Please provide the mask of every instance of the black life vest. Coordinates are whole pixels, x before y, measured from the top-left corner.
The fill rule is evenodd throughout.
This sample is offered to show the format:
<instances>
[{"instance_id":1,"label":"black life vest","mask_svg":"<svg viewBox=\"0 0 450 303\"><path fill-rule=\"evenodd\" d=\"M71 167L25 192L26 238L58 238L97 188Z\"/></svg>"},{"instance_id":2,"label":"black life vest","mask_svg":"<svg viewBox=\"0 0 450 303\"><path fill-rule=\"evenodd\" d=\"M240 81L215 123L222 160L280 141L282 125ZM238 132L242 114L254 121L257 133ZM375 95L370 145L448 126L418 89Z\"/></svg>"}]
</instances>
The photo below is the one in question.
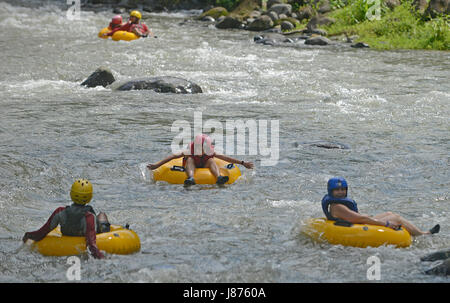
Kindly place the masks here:
<instances>
[{"instance_id":1,"label":"black life vest","mask_svg":"<svg viewBox=\"0 0 450 303\"><path fill-rule=\"evenodd\" d=\"M69 236L85 236L86 228L86 221L85 216L87 212L92 213L95 217L95 211L91 206L87 205L72 204L71 206L67 206L64 211L60 212L60 218L61 234Z\"/></svg>"}]
</instances>

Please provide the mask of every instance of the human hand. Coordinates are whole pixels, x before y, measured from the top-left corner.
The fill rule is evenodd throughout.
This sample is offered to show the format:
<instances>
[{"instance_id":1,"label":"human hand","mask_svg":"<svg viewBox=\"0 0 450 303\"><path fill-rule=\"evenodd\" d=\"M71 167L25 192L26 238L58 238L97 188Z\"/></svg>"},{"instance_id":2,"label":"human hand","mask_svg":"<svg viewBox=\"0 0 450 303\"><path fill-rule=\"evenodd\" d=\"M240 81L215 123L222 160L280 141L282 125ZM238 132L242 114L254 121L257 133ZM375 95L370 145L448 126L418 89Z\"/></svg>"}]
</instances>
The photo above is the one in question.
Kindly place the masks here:
<instances>
[{"instance_id":1,"label":"human hand","mask_svg":"<svg viewBox=\"0 0 450 303\"><path fill-rule=\"evenodd\" d=\"M392 223L388 221L387 221L385 226L395 230L399 230L401 227L401 225L399 224Z\"/></svg>"},{"instance_id":2,"label":"human hand","mask_svg":"<svg viewBox=\"0 0 450 303\"><path fill-rule=\"evenodd\" d=\"M252 169L254 166L255 165L251 162L243 162L243 163L242 165L248 169Z\"/></svg>"},{"instance_id":3,"label":"human hand","mask_svg":"<svg viewBox=\"0 0 450 303\"><path fill-rule=\"evenodd\" d=\"M153 170L159 167L154 164L148 164L147 167L148 169Z\"/></svg>"}]
</instances>

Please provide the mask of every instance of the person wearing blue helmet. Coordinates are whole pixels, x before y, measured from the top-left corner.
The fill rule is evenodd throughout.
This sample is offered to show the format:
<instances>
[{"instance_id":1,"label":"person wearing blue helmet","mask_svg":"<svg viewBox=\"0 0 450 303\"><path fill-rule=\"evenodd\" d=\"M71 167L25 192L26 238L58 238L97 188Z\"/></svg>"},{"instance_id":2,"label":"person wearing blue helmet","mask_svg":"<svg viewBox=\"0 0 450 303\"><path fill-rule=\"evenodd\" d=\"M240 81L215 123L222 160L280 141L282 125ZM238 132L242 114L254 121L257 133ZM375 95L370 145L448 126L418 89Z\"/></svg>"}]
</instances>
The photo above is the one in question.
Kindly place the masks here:
<instances>
[{"instance_id":1,"label":"person wearing blue helmet","mask_svg":"<svg viewBox=\"0 0 450 303\"><path fill-rule=\"evenodd\" d=\"M391 212L387 212L372 216L359 213L356 202L347 196L348 186L347 181L341 177L335 177L328 180L328 194L323 197L322 202L322 208L328 220L336 221L341 220L356 224L369 224L389 227L393 229L397 229L403 227L413 236L438 233L440 229L440 225L438 224L428 231L424 232L399 215Z\"/></svg>"}]
</instances>

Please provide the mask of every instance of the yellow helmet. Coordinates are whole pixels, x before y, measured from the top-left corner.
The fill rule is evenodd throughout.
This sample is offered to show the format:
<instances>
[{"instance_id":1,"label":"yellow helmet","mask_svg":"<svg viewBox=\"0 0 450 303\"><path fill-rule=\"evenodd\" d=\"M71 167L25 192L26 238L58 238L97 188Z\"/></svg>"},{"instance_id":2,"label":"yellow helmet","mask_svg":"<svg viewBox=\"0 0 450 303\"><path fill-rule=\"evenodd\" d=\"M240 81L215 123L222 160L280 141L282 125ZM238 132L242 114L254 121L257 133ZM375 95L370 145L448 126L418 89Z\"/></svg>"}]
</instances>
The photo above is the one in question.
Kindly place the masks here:
<instances>
[{"instance_id":1,"label":"yellow helmet","mask_svg":"<svg viewBox=\"0 0 450 303\"><path fill-rule=\"evenodd\" d=\"M71 188L70 195L73 202L77 204L84 205L88 203L89 203L92 198L93 194L93 189L92 185L88 180L84 179L77 179L73 184Z\"/></svg>"},{"instance_id":2,"label":"yellow helmet","mask_svg":"<svg viewBox=\"0 0 450 303\"><path fill-rule=\"evenodd\" d=\"M130 13L130 17L133 16L139 19L139 21L142 17L141 13L139 11L135 10L134 10Z\"/></svg>"}]
</instances>

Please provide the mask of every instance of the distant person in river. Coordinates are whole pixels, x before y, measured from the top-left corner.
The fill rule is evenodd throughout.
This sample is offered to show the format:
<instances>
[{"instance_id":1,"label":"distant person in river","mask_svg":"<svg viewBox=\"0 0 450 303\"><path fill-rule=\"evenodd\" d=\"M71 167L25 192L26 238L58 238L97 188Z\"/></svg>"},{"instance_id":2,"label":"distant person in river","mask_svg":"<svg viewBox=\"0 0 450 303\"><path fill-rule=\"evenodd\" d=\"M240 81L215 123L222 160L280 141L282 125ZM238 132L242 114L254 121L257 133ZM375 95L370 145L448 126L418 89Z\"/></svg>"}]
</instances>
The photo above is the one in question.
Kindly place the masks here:
<instances>
[{"instance_id":1,"label":"distant person in river","mask_svg":"<svg viewBox=\"0 0 450 303\"><path fill-rule=\"evenodd\" d=\"M100 259L105 258L103 254L98 248L96 242L96 233L110 232L110 225L105 213L101 212L96 216L94 209L88 205L93 195L93 188L91 183L85 179L78 179L72 185L70 193L71 198L74 203L69 206L57 208L52 214L46 223L38 230L31 232L26 232L23 237L23 243L30 239L36 241L40 241L51 231L59 225L61 229L61 233L66 236L84 236L86 239L86 244L89 252L96 258Z\"/></svg>"},{"instance_id":2,"label":"distant person in river","mask_svg":"<svg viewBox=\"0 0 450 303\"><path fill-rule=\"evenodd\" d=\"M428 231L422 231L405 219L397 214L391 212L387 212L372 216L359 213L356 202L353 200L347 197L348 186L346 180L341 177L330 178L328 182L328 193L322 200L322 208L328 220L332 220L336 221L341 220L356 224L367 224L383 226L395 229L403 227L413 236L438 233L440 229L440 225L438 224Z\"/></svg>"},{"instance_id":3,"label":"distant person in river","mask_svg":"<svg viewBox=\"0 0 450 303\"><path fill-rule=\"evenodd\" d=\"M117 15L113 17L108 27L109 30L113 30L122 26L123 24L122 16L121 15Z\"/></svg>"},{"instance_id":4,"label":"distant person in river","mask_svg":"<svg viewBox=\"0 0 450 303\"><path fill-rule=\"evenodd\" d=\"M136 10L135 10L130 13L130 16L128 22L124 24L119 27L114 28L113 30L104 35L111 36L117 31L124 31L131 32L135 34L140 37L146 37L149 35L154 36L152 32L149 29L146 24L140 22L142 16L140 12Z\"/></svg>"},{"instance_id":5,"label":"distant person in river","mask_svg":"<svg viewBox=\"0 0 450 303\"><path fill-rule=\"evenodd\" d=\"M189 144L186 150L176 154L173 154L162 160L154 164L148 164L148 168L152 170L156 169L162 165L174 159L183 157L183 167L185 167L187 178L184 183L185 186L195 185L195 181L193 177L196 168L209 168L211 172L217 179L216 183L220 185L224 184L229 180L229 176L221 176L219 168L215 162L213 157L229 162L229 163L240 164L249 169L253 168L253 163L238 160L215 152L210 137L204 134L200 134L195 137L194 141Z\"/></svg>"}]
</instances>

